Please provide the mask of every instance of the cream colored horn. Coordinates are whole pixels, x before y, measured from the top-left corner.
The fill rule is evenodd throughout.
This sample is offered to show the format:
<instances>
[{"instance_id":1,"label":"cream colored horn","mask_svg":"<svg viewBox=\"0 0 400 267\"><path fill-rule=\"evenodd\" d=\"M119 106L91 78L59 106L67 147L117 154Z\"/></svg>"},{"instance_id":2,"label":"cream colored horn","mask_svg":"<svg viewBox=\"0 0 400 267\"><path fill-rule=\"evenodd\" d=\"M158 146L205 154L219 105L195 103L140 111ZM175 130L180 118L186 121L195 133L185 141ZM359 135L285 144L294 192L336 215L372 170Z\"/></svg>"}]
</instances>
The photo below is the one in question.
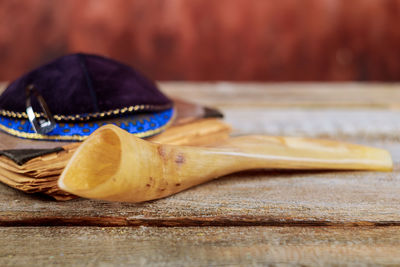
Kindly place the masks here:
<instances>
[{"instance_id":1,"label":"cream colored horn","mask_svg":"<svg viewBox=\"0 0 400 267\"><path fill-rule=\"evenodd\" d=\"M113 125L108 125L99 129L88 138L78 149L73 156L60 177L58 185L63 190L82 197L112 201L139 202L162 198L194 186L230 173L251 169L269 168L278 169L305 169L366 170L389 171L393 168L390 154L386 150L356 145L324 140L284 137L252 136L232 138L223 144L212 148L198 147L189 147L157 144L142 140Z\"/></svg>"}]
</instances>

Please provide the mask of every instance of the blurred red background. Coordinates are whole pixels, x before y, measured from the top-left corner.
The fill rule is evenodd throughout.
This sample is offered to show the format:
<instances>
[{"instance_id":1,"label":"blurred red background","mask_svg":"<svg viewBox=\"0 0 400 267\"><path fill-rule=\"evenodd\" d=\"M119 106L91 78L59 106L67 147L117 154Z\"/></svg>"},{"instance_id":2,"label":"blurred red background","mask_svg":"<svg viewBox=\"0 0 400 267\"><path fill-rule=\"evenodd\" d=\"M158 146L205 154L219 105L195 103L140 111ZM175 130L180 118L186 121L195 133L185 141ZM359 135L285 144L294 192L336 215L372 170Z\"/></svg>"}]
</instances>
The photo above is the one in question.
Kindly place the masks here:
<instances>
[{"instance_id":1,"label":"blurred red background","mask_svg":"<svg viewBox=\"0 0 400 267\"><path fill-rule=\"evenodd\" d=\"M84 52L97 53L120 60L137 68L153 79L164 80L302 81L320 81L369 80L400 81L400 0L282 0L278 1L246 0L70 0L1 0L0 7L0 80L10 80L33 68L54 58L70 52Z\"/></svg>"}]
</instances>

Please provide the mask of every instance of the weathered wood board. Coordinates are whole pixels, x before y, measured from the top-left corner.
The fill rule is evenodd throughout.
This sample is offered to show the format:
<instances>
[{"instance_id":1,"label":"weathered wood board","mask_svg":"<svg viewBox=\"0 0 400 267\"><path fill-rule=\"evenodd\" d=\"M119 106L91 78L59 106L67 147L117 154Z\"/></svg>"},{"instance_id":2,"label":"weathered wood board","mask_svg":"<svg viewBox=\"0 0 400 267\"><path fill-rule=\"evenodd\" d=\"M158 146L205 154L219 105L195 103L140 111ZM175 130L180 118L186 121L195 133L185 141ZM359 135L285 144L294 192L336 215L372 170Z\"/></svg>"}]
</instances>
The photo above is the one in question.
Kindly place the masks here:
<instances>
[{"instance_id":1,"label":"weathered wood board","mask_svg":"<svg viewBox=\"0 0 400 267\"><path fill-rule=\"evenodd\" d=\"M250 172L232 175L188 190L164 199L140 204L116 203L78 199L65 202L57 202L21 193L0 184L0 225L14 226L19 225L164 225L186 226L191 225L383 225L400 225L400 177L398 169L395 173L353 172L279 172L269 171Z\"/></svg>"},{"instance_id":2,"label":"weathered wood board","mask_svg":"<svg viewBox=\"0 0 400 267\"><path fill-rule=\"evenodd\" d=\"M400 259L400 227L380 227L376 228L366 227L264 227L186 227L182 228L132 227L105 228L95 227L28 227L0 228L0 248L0 266L167 266L354 266L398 266Z\"/></svg>"},{"instance_id":3,"label":"weathered wood board","mask_svg":"<svg viewBox=\"0 0 400 267\"><path fill-rule=\"evenodd\" d=\"M201 185L165 199L140 204L114 203L81 199L64 202L58 202L36 195L27 195L0 184L0 226L21 226L17 227L0 227L0 266L6 266L47 265L77 265L93 266L106 265L201 266L310 265L314 266L339 265L373 266L378 265L398 266L400 262L400 86L383 84L271 84L233 84L161 83L161 87L170 95L221 108L226 116L226 121L233 125L236 135L251 134L286 135L320 137L365 144L388 149L393 155L396 169L392 172L304 172L264 170L235 174Z\"/></svg>"},{"instance_id":4,"label":"weathered wood board","mask_svg":"<svg viewBox=\"0 0 400 267\"><path fill-rule=\"evenodd\" d=\"M174 225L179 226L200 225L400 225L400 171L396 164L400 162L400 143L397 136L400 131L395 131L400 125L400 111L383 108L366 109L366 107L387 99L386 90L395 91L392 101L397 97L397 90L393 88L369 88L375 95L379 95L378 90L383 89L383 97L369 98L362 94L364 98L359 103L363 108L329 108L318 106L311 108L289 107L260 107L251 105L236 107L237 97L244 95L243 88L232 86L228 91L213 95L205 95L209 90L202 93L193 86L179 88L167 82L165 91L195 100L191 95L197 96L203 94L200 98L223 102L222 108L226 115L226 120L234 126L237 134L257 133L321 137L344 140L386 148L392 152L396 165L395 171L390 173L368 172L297 172L259 171L236 174L199 186L165 199L141 204L111 203L81 199L65 202L56 202L35 196L26 195L0 184L0 225L135 225ZM309 103L321 100L308 91L304 92L301 90L291 97L280 93L283 103L290 103L290 99L304 98L310 98ZM269 99L270 88L256 93L253 99ZM324 93L327 97L336 95L336 88ZM280 97L275 96L275 102L279 102ZM386 116L393 111L391 117Z\"/></svg>"},{"instance_id":5,"label":"weathered wood board","mask_svg":"<svg viewBox=\"0 0 400 267\"><path fill-rule=\"evenodd\" d=\"M272 108L287 107L291 108L295 107L314 108L312 107L333 108L342 108L346 107L355 108L376 108L399 109L400 105L399 101L400 97L400 84L392 83L232 83L228 82L206 83L170 82L161 82L160 87L169 95L175 97L184 97L201 104L213 105L223 107L247 108L255 107Z\"/></svg>"}]
</instances>

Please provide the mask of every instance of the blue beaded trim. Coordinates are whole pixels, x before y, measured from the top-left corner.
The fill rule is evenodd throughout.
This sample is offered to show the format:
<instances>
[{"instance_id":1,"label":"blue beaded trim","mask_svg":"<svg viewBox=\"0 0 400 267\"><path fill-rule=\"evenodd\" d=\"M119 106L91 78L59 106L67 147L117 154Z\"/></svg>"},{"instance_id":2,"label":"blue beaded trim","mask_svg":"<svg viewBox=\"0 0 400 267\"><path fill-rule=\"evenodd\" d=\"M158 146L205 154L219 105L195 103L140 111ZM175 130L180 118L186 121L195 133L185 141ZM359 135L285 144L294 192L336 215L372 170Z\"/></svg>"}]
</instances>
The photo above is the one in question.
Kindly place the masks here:
<instances>
[{"instance_id":1,"label":"blue beaded trim","mask_svg":"<svg viewBox=\"0 0 400 267\"><path fill-rule=\"evenodd\" d=\"M97 129L106 124L112 123L129 132L139 137L148 137L164 130L170 123L174 117L174 109L171 108L166 110L157 112L128 115L112 119L81 122L70 122L66 123L60 122L56 122L55 128L50 132L45 135L35 133L29 121L25 119L18 119L0 116L0 129L12 135L24 138L33 139L61 141L82 141Z\"/></svg>"}]
</instances>

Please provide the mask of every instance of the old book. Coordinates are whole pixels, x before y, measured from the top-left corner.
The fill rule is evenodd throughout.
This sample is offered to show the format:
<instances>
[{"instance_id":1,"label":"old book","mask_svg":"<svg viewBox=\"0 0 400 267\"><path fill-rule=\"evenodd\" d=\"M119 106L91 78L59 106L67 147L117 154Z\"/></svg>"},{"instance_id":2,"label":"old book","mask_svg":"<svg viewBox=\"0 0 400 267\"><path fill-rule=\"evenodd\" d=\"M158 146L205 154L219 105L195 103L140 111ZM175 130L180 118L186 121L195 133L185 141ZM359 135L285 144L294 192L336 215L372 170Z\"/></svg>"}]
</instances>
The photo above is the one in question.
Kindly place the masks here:
<instances>
[{"instance_id":1,"label":"old book","mask_svg":"<svg viewBox=\"0 0 400 267\"><path fill-rule=\"evenodd\" d=\"M18 157L13 160L7 154L10 150L3 151L0 157L0 181L12 187L27 193L44 193L58 200L67 200L76 197L63 191L57 187L57 181L59 176L74 152L79 147L80 143L73 143L56 149L47 150L47 153L41 149L37 150L18 150L26 156L33 152L42 152L41 155L31 158ZM153 142L169 144L186 145L205 146L212 143L217 143L228 138L231 129L227 124L218 119L208 118L210 119L201 119L183 124L172 126L164 132L148 139Z\"/></svg>"},{"instance_id":2,"label":"old book","mask_svg":"<svg viewBox=\"0 0 400 267\"><path fill-rule=\"evenodd\" d=\"M12 187L27 193L44 193L58 200L67 200L75 197L59 189L56 184L59 176L74 152L78 148L81 143L39 141L17 138L0 131L0 181ZM221 120L222 115L218 110L201 106L193 103L177 99L173 99L177 111L177 115L173 125L160 134L147 138L150 141L169 144L201 146L219 142L228 138L231 131L231 127Z\"/></svg>"}]
</instances>

